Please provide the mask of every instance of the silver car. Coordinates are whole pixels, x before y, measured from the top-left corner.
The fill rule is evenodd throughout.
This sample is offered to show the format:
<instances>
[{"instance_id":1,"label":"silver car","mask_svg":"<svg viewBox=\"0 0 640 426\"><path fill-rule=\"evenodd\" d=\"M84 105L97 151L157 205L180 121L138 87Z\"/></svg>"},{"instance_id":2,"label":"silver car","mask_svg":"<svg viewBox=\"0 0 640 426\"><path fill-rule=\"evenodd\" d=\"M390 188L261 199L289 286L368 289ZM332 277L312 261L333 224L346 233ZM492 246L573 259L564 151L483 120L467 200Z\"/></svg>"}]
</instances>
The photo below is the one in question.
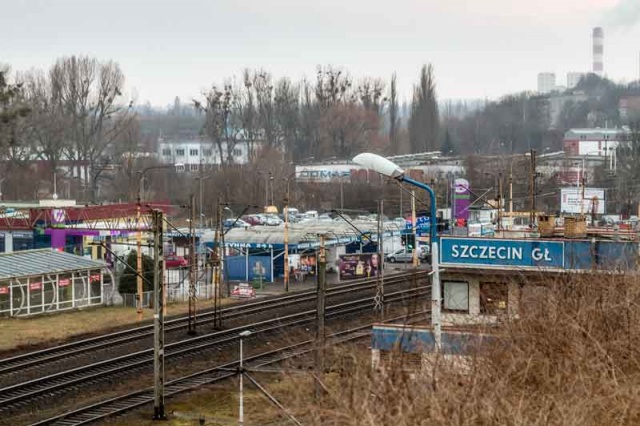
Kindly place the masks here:
<instances>
[{"instance_id":1,"label":"silver car","mask_svg":"<svg viewBox=\"0 0 640 426\"><path fill-rule=\"evenodd\" d=\"M395 262L403 263L412 262L413 258L413 249L407 249L403 248L396 251L385 256L385 260L390 263L397 263ZM423 247L418 247L418 258L422 261L427 260L427 250Z\"/></svg>"}]
</instances>

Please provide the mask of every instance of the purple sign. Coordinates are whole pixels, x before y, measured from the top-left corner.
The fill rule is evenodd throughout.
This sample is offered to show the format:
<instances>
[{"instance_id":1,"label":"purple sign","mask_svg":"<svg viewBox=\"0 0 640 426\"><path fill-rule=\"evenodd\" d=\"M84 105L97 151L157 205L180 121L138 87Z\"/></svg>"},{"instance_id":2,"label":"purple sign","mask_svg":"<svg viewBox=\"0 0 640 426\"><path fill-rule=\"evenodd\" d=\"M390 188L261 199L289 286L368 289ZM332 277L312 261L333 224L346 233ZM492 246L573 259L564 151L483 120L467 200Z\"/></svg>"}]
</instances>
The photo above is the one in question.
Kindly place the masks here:
<instances>
[{"instance_id":1,"label":"purple sign","mask_svg":"<svg viewBox=\"0 0 640 426\"><path fill-rule=\"evenodd\" d=\"M469 188L469 183L466 179L458 178L454 182L453 200L454 210L453 214L456 220L469 220L470 193Z\"/></svg>"}]
</instances>

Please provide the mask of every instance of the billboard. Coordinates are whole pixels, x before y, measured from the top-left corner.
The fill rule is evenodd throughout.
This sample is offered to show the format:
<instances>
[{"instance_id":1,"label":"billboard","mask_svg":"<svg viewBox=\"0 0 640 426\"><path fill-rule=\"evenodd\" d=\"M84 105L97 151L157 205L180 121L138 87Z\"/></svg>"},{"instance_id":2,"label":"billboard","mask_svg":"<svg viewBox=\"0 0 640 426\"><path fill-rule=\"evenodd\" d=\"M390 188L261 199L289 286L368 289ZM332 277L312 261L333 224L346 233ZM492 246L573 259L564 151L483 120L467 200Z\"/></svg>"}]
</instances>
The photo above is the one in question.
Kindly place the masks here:
<instances>
[{"instance_id":1,"label":"billboard","mask_svg":"<svg viewBox=\"0 0 640 426\"><path fill-rule=\"evenodd\" d=\"M468 220L469 218L470 193L468 180L462 178L458 178L454 180L453 202L454 211L453 215L455 219Z\"/></svg>"},{"instance_id":2,"label":"billboard","mask_svg":"<svg viewBox=\"0 0 640 426\"><path fill-rule=\"evenodd\" d=\"M555 268L564 269L564 243L552 241L494 239L476 238L456 238L442 237L441 242L441 262L443 266L464 266L475 267L479 266L490 267L516 267L520 269Z\"/></svg>"},{"instance_id":3,"label":"billboard","mask_svg":"<svg viewBox=\"0 0 640 426\"><path fill-rule=\"evenodd\" d=\"M379 274L380 260L377 253L358 253L354 254L339 255L339 270L340 280L348 280L374 277Z\"/></svg>"},{"instance_id":4,"label":"billboard","mask_svg":"<svg viewBox=\"0 0 640 426\"><path fill-rule=\"evenodd\" d=\"M352 172L362 169L359 166L351 164L329 164L325 165L314 165L296 166L295 175L295 179L300 182L306 182L327 183L338 182L342 181L347 182L351 181Z\"/></svg>"},{"instance_id":5,"label":"billboard","mask_svg":"<svg viewBox=\"0 0 640 426\"><path fill-rule=\"evenodd\" d=\"M560 198L560 209L562 213L577 214L605 214L605 190L600 188L584 188L584 198L582 201L582 206L581 208L582 188L576 187L571 187L567 188L562 188Z\"/></svg>"}]
</instances>

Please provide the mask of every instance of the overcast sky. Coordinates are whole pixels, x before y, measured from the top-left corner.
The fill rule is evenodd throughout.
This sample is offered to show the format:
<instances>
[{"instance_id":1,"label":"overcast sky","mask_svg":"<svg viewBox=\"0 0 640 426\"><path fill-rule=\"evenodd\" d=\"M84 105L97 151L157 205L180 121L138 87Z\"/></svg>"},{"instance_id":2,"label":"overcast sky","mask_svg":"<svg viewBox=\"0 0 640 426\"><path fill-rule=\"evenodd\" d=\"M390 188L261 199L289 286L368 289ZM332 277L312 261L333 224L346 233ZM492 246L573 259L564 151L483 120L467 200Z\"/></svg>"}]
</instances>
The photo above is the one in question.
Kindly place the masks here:
<instances>
[{"instance_id":1,"label":"overcast sky","mask_svg":"<svg viewBox=\"0 0 640 426\"><path fill-rule=\"evenodd\" d=\"M355 77L367 76L388 78L396 71L401 92L408 96L422 64L430 62L434 67L439 99L495 98L511 92L536 89L538 71L556 72L559 84L564 84L567 71L589 71L591 67L591 30L601 24L605 34L605 72L611 79L631 81L638 78L640 43L640 0L317 0L153 0L0 0L0 62L8 63L14 71L49 67L57 57L74 54L88 54L102 60L112 59L121 65L127 80L127 93L137 93L137 102L164 106L173 102L175 95L188 101L213 84L240 73L244 67L262 67L277 76L313 77L318 63L343 67Z\"/></svg>"}]
</instances>

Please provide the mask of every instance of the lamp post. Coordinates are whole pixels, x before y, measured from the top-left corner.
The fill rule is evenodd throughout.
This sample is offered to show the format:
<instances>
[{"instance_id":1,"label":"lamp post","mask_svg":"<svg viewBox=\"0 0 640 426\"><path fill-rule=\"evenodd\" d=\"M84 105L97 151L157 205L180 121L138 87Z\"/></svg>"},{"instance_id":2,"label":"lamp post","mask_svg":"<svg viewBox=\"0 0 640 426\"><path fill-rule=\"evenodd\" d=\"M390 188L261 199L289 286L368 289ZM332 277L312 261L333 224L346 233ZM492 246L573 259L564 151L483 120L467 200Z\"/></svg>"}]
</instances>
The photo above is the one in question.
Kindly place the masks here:
<instances>
[{"instance_id":1,"label":"lamp post","mask_svg":"<svg viewBox=\"0 0 640 426\"><path fill-rule=\"evenodd\" d=\"M243 342L244 338L249 337L253 332L246 330L239 334L239 415L238 424L243 426L244 422L244 407L243 384L244 371L243 360Z\"/></svg>"},{"instance_id":2,"label":"lamp post","mask_svg":"<svg viewBox=\"0 0 640 426\"><path fill-rule=\"evenodd\" d=\"M199 217L198 226L201 230L204 227L203 224L204 215L203 210L203 180L209 179L212 176L208 175L205 175L201 176L195 177L196 180L198 180L199 186Z\"/></svg>"},{"instance_id":3,"label":"lamp post","mask_svg":"<svg viewBox=\"0 0 640 426\"><path fill-rule=\"evenodd\" d=\"M439 350L441 346L441 295L439 269L439 251L436 219L437 213L436 198L433 189L424 183L411 179L405 175L405 171L394 163L385 158L375 154L369 153L362 153L353 158L353 162L361 166L397 180L401 182L405 182L423 189L428 193L430 198L431 222L430 230L432 275L431 320L434 331L436 350Z\"/></svg>"},{"instance_id":4,"label":"lamp post","mask_svg":"<svg viewBox=\"0 0 640 426\"><path fill-rule=\"evenodd\" d=\"M293 171L286 179L286 196L284 200L283 206L284 222L284 257L283 261L284 265L284 291L287 292L289 291L289 287L290 279L288 247L289 237L289 208L290 186L290 182L291 178L295 176L297 172Z\"/></svg>"}]
</instances>

